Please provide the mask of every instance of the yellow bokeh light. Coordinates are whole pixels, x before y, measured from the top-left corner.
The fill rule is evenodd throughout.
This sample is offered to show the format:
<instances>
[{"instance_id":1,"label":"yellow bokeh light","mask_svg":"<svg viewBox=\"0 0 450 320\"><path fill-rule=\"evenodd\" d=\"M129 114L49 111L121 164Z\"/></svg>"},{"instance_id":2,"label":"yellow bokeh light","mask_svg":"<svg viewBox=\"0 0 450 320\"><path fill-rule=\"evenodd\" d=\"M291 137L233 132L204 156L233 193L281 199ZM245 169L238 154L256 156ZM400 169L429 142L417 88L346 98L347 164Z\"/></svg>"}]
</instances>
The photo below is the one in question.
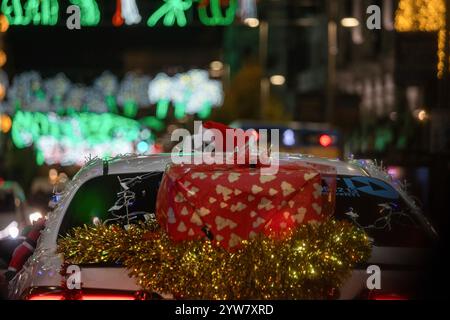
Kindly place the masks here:
<instances>
[{"instance_id":1,"label":"yellow bokeh light","mask_svg":"<svg viewBox=\"0 0 450 320\"><path fill-rule=\"evenodd\" d=\"M4 85L0 83L0 100L1 102L4 98L6 94L6 90Z\"/></svg>"},{"instance_id":2,"label":"yellow bokeh light","mask_svg":"<svg viewBox=\"0 0 450 320\"><path fill-rule=\"evenodd\" d=\"M446 40L446 24L445 19L446 9L445 0L400 0L395 18L395 29L400 32L412 32L416 31L429 32L438 32L438 57L437 74L440 79L443 75L445 54L444 49Z\"/></svg>"},{"instance_id":3,"label":"yellow bokeh light","mask_svg":"<svg viewBox=\"0 0 450 320\"><path fill-rule=\"evenodd\" d=\"M7 60L7 56L5 52L2 50L0 50L0 68L4 66Z\"/></svg>"},{"instance_id":4,"label":"yellow bokeh light","mask_svg":"<svg viewBox=\"0 0 450 320\"><path fill-rule=\"evenodd\" d=\"M2 33L7 31L9 27L9 23L8 20L5 15L1 14L0 15L0 32Z\"/></svg>"},{"instance_id":5,"label":"yellow bokeh light","mask_svg":"<svg viewBox=\"0 0 450 320\"><path fill-rule=\"evenodd\" d=\"M1 115L0 116L0 128L3 133L8 133L11 128L12 124L12 120L11 119L8 115L4 114L3 114Z\"/></svg>"}]
</instances>

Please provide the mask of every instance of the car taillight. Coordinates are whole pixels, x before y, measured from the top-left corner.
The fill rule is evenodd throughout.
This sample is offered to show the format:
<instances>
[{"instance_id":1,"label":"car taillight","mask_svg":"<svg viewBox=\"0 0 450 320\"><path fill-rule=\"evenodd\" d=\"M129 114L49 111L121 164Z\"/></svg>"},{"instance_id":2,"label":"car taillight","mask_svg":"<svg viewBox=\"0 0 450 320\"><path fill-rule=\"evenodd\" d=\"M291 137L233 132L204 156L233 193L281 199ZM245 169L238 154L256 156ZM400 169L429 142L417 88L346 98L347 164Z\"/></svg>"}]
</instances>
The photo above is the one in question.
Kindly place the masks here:
<instances>
[{"instance_id":1,"label":"car taillight","mask_svg":"<svg viewBox=\"0 0 450 320\"><path fill-rule=\"evenodd\" d=\"M409 300L407 299L409 298L404 295L395 294L391 293L378 293L371 292L369 295L368 299L371 300Z\"/></svg>"},{"instance_id":2,"label":"car taillight","mask_svg":"<svg viewBox=\"0 0 450 320\"><path fill-rule=\"evenodd\" d=\"M108 295L102 294L104 295L87 294L83 294L81 298L76 300L135 300L135 297L131 295ZM64 300L64 298L62 294L51 294L49 295L37 295L28 297L27 300Z\"/></svg>"},{"instance_id":3,"label":"car taillight","mask_svg":"<svg viewBox=\"0 0 450 320\"><path fill-rule=\"evenodd\" d=\"M63 295L61 294L37 294L35 295L31 295L26 297L26 300L63 300Z\"/></svg>"},{"instance_id":4,"label":"car taillight","mask_svg":"<svg viewBox=\"0 0 450 320\"><path fill-rule=\"evenodd\" d=\"M84 290L80 293L80 297L75 300L137 300L136 296L134 292L108 292L107 290L103 290L87 289L86 291ZM26 300L65 300L64 294L59 290L50 290L46 292L43 290L33 290L26 298Z\"/></svg>"}]
</instances>

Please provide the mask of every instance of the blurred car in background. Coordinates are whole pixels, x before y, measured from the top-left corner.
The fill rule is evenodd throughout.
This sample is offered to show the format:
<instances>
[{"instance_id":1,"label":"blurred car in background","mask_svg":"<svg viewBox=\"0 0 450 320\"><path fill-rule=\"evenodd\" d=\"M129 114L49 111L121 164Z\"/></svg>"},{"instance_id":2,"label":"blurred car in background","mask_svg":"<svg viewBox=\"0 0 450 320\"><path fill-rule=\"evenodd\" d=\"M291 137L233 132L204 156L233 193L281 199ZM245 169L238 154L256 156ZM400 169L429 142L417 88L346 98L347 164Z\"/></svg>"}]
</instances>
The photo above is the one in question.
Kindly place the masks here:
<instances>
[{"instance_id":1,"label":"blurred car in background","mask_svg":"<svg viewBox=\"0 0 450 320\"><path fill-rule=\"evenodd\" d=\"M280 143L279 148L280 152L307 154L319 157L331 158L332 159L342 158L343 153L341 149L340 132L327 123L297 122L291 122L284 124L280 124L260 121L238 120L231 123L230 126L234 128L239 128L244 130L253 129L257 131L264 129L268 130L273 129L279 129L280 138Z\"/></svg>"},{"instance_id":2,"label":"blurred car in background","mask_svg":"<svg viewBox=\"0 0 450 320\"><path fill-rule=\"evenodd\" d=\"M20 234L20 228L27 224L26 209L26 203L25 194L19 184L13 181L7 181L1 180L0 183L0 240L8 237L15 238Z\"/></svg>"},{"instance_id":3,"label":"blurred car in background","mask_svg":"<svg viewBox=\"0 0 450 320\"><path fill-rule=\"evenodd\" d=\"M6 181L0 178L0 270L5 269L13 251L17 245L21 240L21 234L25 227L29 225L43 217L43 213L34 207L29 206L26 200L24 191L18 183L14 181Z\"/></svg>"}]
</instances>

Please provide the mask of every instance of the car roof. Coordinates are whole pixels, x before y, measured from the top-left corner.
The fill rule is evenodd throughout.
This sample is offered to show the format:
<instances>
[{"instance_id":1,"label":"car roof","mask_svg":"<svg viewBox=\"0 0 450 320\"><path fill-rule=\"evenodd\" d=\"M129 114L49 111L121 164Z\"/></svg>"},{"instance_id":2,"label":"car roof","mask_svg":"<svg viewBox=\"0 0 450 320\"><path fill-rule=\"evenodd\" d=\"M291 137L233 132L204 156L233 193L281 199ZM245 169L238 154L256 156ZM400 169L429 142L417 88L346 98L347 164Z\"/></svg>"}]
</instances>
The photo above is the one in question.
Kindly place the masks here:
<instances>
[{"instance_id":1,"label":"car roof","mask_svg":"<svg viewBox=\"0 0 450 320\"><path fill-rule=\"evenodd\" d=\"M89 161L80 170L73 179L83 182L100 175L117 174L135 173L155 171L164 171L167 166L172 163L170 152L152 155L126 155L108 159L103 159L96 158ZM369 172L362 166L355 162L347 162L336 159L321 158L308 155L280 153L280 160L290 160L310 163L318 165L326 165L335 168L337 175L362 176L370 176Z\"/></svg>"}]
</instances>

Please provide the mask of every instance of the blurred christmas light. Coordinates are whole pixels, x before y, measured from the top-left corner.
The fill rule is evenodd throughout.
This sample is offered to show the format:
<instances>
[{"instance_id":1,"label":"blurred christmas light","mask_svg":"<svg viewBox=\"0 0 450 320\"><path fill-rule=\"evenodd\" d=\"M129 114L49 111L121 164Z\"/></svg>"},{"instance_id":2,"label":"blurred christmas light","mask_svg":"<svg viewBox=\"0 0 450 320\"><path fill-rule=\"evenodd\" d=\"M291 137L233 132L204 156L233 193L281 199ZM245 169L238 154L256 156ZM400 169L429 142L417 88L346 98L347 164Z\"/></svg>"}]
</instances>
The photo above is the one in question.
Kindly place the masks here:
<instances>
[{"instance_id":1,"label":"blurred christmas light","mask_svg":"<svg viewBox=\"0 0 450 320\"><path fill-rule=\"evenodd\" d=\"M95 26L99 24L101 15L96 0L70 0L71 3L80 7L81 25L84 26Z\"/></svg>"},{"instance_id":2,"label":"blurred christmas light","mask_svg":"<svg viewBox=\"0 0 450 320\"><path fill-rule=\"evenodd\" d=\"M438 32L438 56L437 75L439 79L443 76L443 72L445 55L444 51L445 47L445 43L447 40L445 28L446 24L445 19L446 9L445 0L400 0L398 6L395 17L395 29L400 32L412 32L416 31L427 32Z\"/></svg>"},{"instance_id":3,"label":"blurred christmas light","mask_svg":"<svg viewBox=\"0 0 450 320\"><path fill-rule=\"evenodd\" d=\"M31 24L36 25L54 25L58 22L59 10L59 4L58 0L28 0L23 7L20 0L4 0L2 3L1 10L8 20L9 24L14 25L27 25Z\"/></svg>"},{"instance_id":4,"label":"blurred christmas light","mask_svg":"<svg viewBox=\"0 0 450 320\"><path fill-rule=\"evenodd\" d=\"M135 146L140 140L142 129L138 121L108 113L101 114L89 113L74 113L70 116L60 116L51 113L47 114L36 112L30 112L18 111L14 117L11 134L14 145L19 148L23 148L33 145L36 149L38 163L69 165L83 165L87 156L97 156L102 157L135 152Z\"/></svg>"},{"instance_id":5,"label":"blurred christmas light","mask_svg":"<svg viewBox=\"0 0 450 320\"><path fill-rule=\"evenodd\" d=\"M393 11L393 0L383 0L383 11L382 9L383 15L383 26L386 30L390 31L394 30Z\"/></svg>"},{"instance_id":6,"label":"blurred christmas light","mask_svg":"<svg viewBox=\"0 0 450 320\"><path fill-rule=\"evenodd\" d=\"M108 70L95 80L92 86L72 83L62 72L51 78L43 79L40 74L34 71L25 72L14 77L12 84L8 89L8 99L2 105L2 110L13 115L17 110L37 112L54 112L60 115L69 115L73 112L79 112L86 111L98 113L108 112L117 114L121 113L128 117L133 118L138 114L139 109L149 107L156 104L156 117L146 117L146 126L159 131L164 124L160 119L166 119L170 105L175 109L174 115L177 119L181 119L187 114L197 114L202 118L208 117L213 107L220 107L223 103L223 89L220 81L209 78L209 71L195 69L170 77L162 72L152 79L148 76L129 73L120 81ZM4 72L0 72L0 99L2 92L2 85L6 89L8 85L8 78Z\"/></svg>"},{"instance_id":7,"label":"blurred christmas light","mask_svg":"<svg viewBox=\"0 0 450 320\"><path fill-rule=\"evenodd\" d=\"M359 26L360 23L359 23L358 19L357 19L353 17L346 17L341 20L341 25L344 27L349 28L353 28Z\"/></svg>"},{"instance_id":8,"label":"blurred christmas light","mask_svg":"<svg viewBox=\"0 0 450 320\"><path fill-rule=\"evenodd\" d=\"M287 146L293 146L295 143L295 134L293 130L292 129L288 129L283 132L283 144Z\"/></svg>"},{"instance_id":9,"label":"blurred christmas light","mask_svg":"<svg viewBox=\"0 0 450 320\"><path fill-rule=\"evenodd\" d=\"M58 177L58 171L56 169L52 168L53 169L50 169L48 174L49 178L51 184L55 184Z\"/></svg>"},{"instance_id":10,"label":"blurred christmas light","mask_svg":"<svg viewBox=\"0 0 450 320\"><path fill-rule=\"evenodd\" d=\"M2 50L0 50L0 68L4 66L5 65L7 61L7 57L6 53Z\"/></svg>"},{"instance_id":11,"label":"blurred christmas light","mask_svg":"<svg viewBox=\"0 0 450 320\"><path fill-rule=\"evenodd\" d=\"M389 116L389 117L391 121L396 121L398 117L398 116L397 112L394 111L390 113Z\"/></svg>"},{"instance_id":12,"label":"blurred christmas light","mask_svg":"<svg viewBox=\"0 0 450 320\"><path fill-rule=\"evenodd\" d=\"M248 18L257 18L257 9L256 0L239 0L239 15L242 21L243 21Z\"/></svg>"},{"instance_id":13,"label":"blurred christmas light","mask_svg":"<svg viewBox=\"0 0 450 320\"><path fill-rule=\"evenodd\" d=\"M138 8L136 4L136 0L121 0L122 10L122 15L125 20L126 25L131 25L140 23L141 19Z\"/></svg>"},{"instance_id":14,"label":"blurred christmas light","mask_svg":"<svg viewBox=\"0 0 450 320\"><path fill-rule=\"evenodd\" d=\"M4 14L0 14L0 32L2 33L7 31L9 27L9 23L8 20Z\"/></svg>"},{"instance_id":15,"label":"blurred christmas light","mask_svg":"<svg viewBox=\"0 0 450 320\"><path fill-rule=\"evenodd\" d=\"M424 121L428 119L428 112L427 114L426 110L422 109L419 109L414 111L414 116L420 121Z\"/></svg>"},{"instance_id":16,"label":"blurred christmas light","mask_svg":"<svg viewBox=\"0 0 450 320\"><path fill-rule=\"evenodd\" d=\"M332 139L329 135L325 134L324 134L319 137L319 142L321 146L326 147L330 146L332 143Z\"/></svg>"},{"instance_id":17,"label":"blurred christmas light","mask_svg":"<svg viewBox=\"0 0 450 320\"><path fill-rule=\"evenodd\" d=\"M5 86L1 83L0 84L0 100L1 102L4 98L6 94L6 90Z\"/></svg>"},{"instance_id":18,"label":"blurred christmas light","mask_svg":"<svg viewBox=\"0 0 450 320\"><path fill-rule=\"evenodd\" d=\"M164 4L163 4L151 15L147 21L147 25L150 27L154 27L164 16L163 25L168 27L176 24L180 27L186 26L187 22L185 10L186 12L192 5L192 0L164 0Z\"/></svg>"},{"instance_id":19,"label":"blurred christmas light","mask_svg":"<svg viewBox=\"0 0 450 320\"><path fill-rule=\"evenodd\" d=\"M225 16L222 15L221 0L210 0L207 2L200 2L198 9L198 15L201 22L205 25L209 26L220 25L224 26L225 25L229 25L233 23L235 17L238 4L236 0L229 0L228 6L225 10ZM207 5L209 1L211 15L208 14L208 7Z\"/></svg>"},{"instance_id":20,"label":"blurred christmas light","mask_svg":"<svg viewBox=\"0 0 450 320\"><path fill-rule=\"evenodd\" d=\"M128 25L138 24L142 19L139 13L138 8L136 4L136 0L116 0L116 10L113 16L112 21L113 25L117 27L123 25L124 21Z\"/></svg>"},{"instance_id":21,"label":"blurred christmas light","mask_svg":"<svg viewBox=\"0 0 450 320\"><path fill-rule=\"evenodd\" d=\"M6 114L2 114L1 116L0 114L0 128L3 134L4 133L8 133L10 130L12 125L12 121L11 118L7 115Z\"/></svg>"},{"instance_id":22,"label":"blurred christmas light","mask_svg":"<svg viewBox=\"0 0 450 320\"><path fill-rule=\"evenodd\" d=\"M175 117L180 120L185 113L190 114L201 113L202 118L209 115L210 109L215 106L221 106L223 102L223 94L222 85L220 81L209 79L208 71L195 69L184 73L177 74L171 78L165 74L160 73L150 82L148 90L149 99L152 104L157 104L157 117L161 119L166 118L170 101L175 106Z\"/></svg>"},{"instance_id":23,"label":"blurred christmas light","mask_svg":"<svg viewBox=\"0 0 450 320\"><path fill-rule=\"evenodd\" d=\"M270 78L270 82L272 85L279 86L283 85L285 82L285 77L282 75L272 75Z\"/></svg>"},{"instance_id":24,"label":"blurred christmas light","mask_svg":"<svg viewBox=\"0 0 450 320\"><path fill-rule=\"evenodd\" d=\"M124 22L124 20L122 16L122 9L121 0L116 0L116 9L114 14L112 18L112 24L116 27L122 26Z\"/></svg>"},{"instance_id":25,"label":"blurred christmas light","mask_svg":"<svg viewBox=\"0 0 450 320\"><path fill-rule=\"evenodd\" d=\"M222 62L220 61L212 61L210 64L210 69L213 71L217 71L222 70L224 66Z\"/></svg>"},{"instance_id":26,"label":"blurred christmas light","mask_svg":"<svg viewBox=\"0 0 450 320\"><path fill-rule=\"evenodd\" d=\"M136 147L139 154L144 154L148 151L149 147L149 144L145 141L140 141L137 145L137 147Z\"/></svg>"},{"instance_id":27,"label":"blurred christmas light","mask_svg":"<svg viewBox=\"0 0 450 320\"><path fill-rule=\"evenodd\" d=\"M248 26L252 28L255 28L259 26L259 19L255 18L246 18L245 20L244 18L244 23Z\"/></svg>"},{"instance_id":28,"label":"blurred christmas light","mask_svg":"<svg viewBox=\"0 0 450 320\"><path fill-rule=\"evenodd\" d=\"M161 22L165 26L170 27L174 26L185 27L188 22L188 16L193 16L188 11L197 3L197 14L201 23L206 26L229 25L233 23L238 9L240 18L251 27L256 27L259 23L257 16L257 9L255 0L230 0L226 1L218 0L158 0L162 3L156 10L152 12L147 21L147 26L154 27ZM9 25L40 25L53 26L58 23L59 15L65 13L65 7L60 10L60 0L3 0L0 9L5 18L6 24L0 22L0 32L6 31ZM124 25L130 25L139 24L142 20L136 0L116 0L116 8L112 18L112 24L117 27ZM81 13L81 26L98 26L102 16L97 0L69 0L67 4L66 1L61 1L61 6L72 4L79 6Z\"/></svg>"}]
</instances>

